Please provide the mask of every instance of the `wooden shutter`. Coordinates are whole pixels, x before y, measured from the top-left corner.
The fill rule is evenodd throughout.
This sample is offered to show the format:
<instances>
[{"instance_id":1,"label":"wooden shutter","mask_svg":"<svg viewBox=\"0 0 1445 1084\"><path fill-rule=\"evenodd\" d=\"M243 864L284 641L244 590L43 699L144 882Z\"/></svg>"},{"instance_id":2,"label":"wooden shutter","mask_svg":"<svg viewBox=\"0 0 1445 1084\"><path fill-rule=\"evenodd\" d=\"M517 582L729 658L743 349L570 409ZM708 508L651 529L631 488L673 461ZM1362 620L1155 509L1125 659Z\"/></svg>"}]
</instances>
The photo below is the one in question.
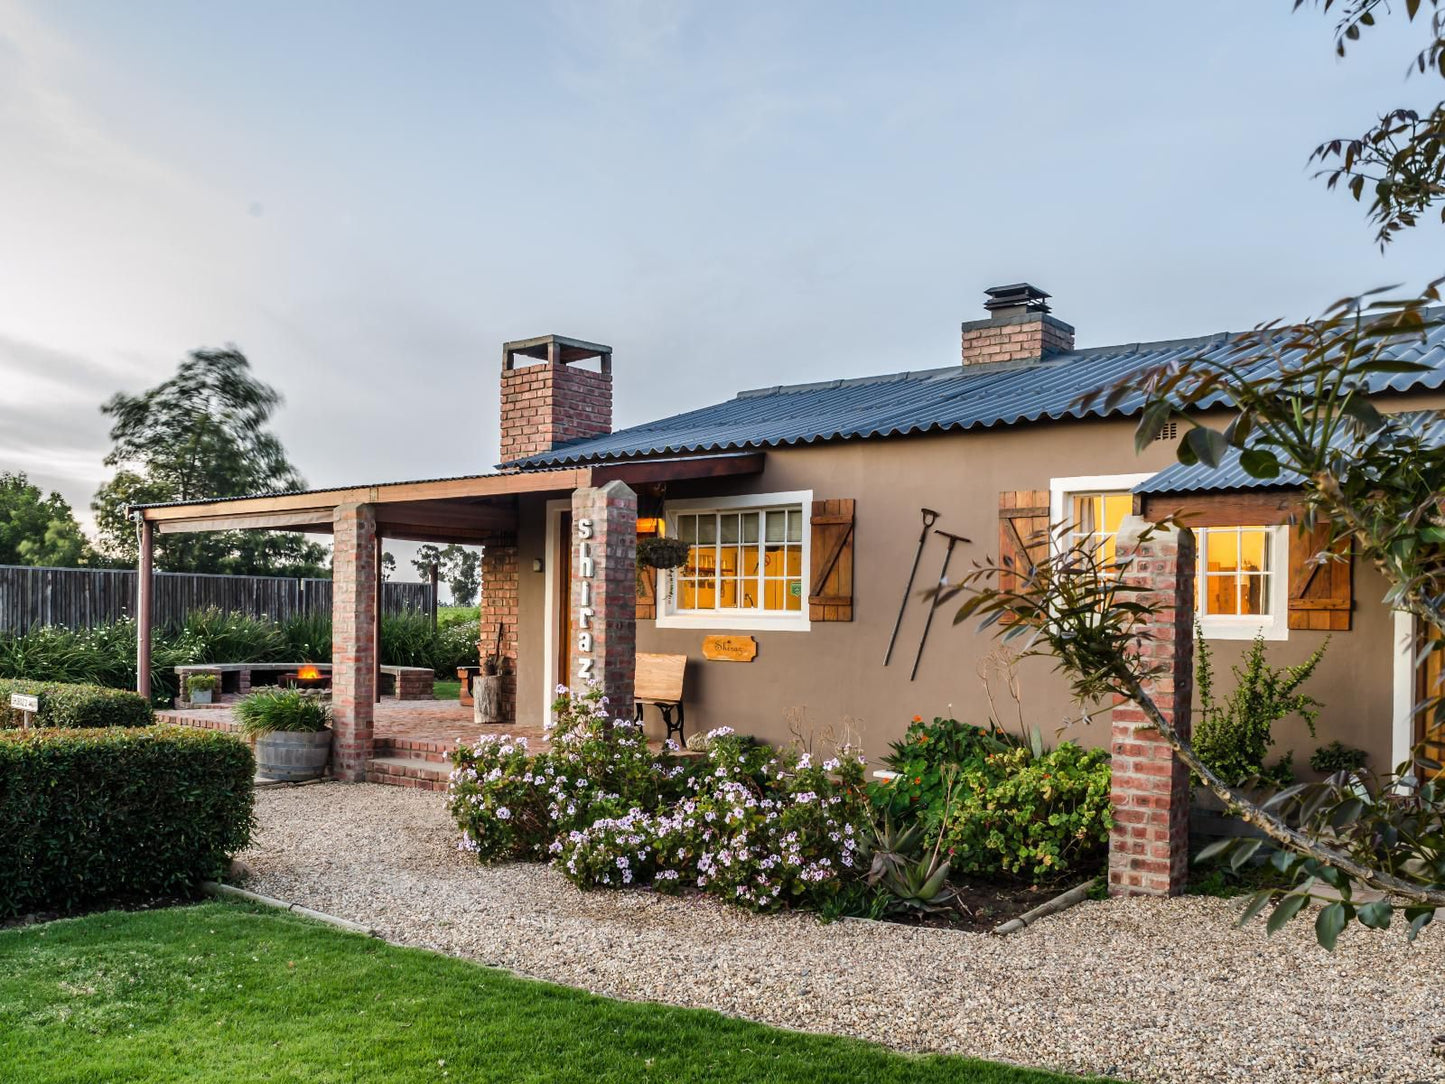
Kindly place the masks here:
<instances>
[{"instance_id":1,"label":"wooden shutter","mask_svg":"<svg viewBox=\"0 0 1445 1084\"><path fill-rule=\"evenodd\" d=\"M1288 627L1294 630L1343 631L1351 628L1353 555L1348 538L1337 546L1335 552L1343 555L1345 559L1317 562L1313 559L1328 548L1331 532L1329 523L1318 523L1314 529L1302 533L1297 527L1289 527L1289 585Z\"/></svg>"},{"instance_id":2,"label":"wooden shutter","mask_svg":"<svg viewBox=\"0 0 1445 1084\"><path fill-rule=\"evenodd\" d=\"M1050 492L1046 490L1004 491L999 494L999 589L1006 592L1017 590L1039 561L1047 557L1049 542L1050 512Z\"/></svg>"},{"instance_id":3,"label":"wooden shutter","mask_svg":"<svg viewBox=\"0 0 1445 1084\"><path fill-rule=\"evenodd\" d=\"M835 499L813 501L811 513L810 563L812 568L809 598L810 621L847 621L853 620L854 499Z\"/></svg>"},{"instance_id":4,"label":"wooden shutter","mask_svg":"<svg viewBox=\"0 0 1445 1084\"><path fill-rule=\"evenodd\" d=\"M636 620L655 620L657 613L656 595L658 571L653 568L639 565L637 569L635 615ZM658 532L655 528L645 528L638 531L638 538L657 536Z\"/></svg>"}]
</instances>

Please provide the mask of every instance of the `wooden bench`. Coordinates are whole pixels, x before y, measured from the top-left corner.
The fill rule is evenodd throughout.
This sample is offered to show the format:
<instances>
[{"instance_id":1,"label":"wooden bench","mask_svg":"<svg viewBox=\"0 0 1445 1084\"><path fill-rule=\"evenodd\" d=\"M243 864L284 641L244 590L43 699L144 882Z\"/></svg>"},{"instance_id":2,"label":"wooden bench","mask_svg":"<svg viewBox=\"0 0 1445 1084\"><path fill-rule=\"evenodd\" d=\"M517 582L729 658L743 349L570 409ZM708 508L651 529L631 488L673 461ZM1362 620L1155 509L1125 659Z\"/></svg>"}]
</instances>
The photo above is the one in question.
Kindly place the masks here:
<instances>
[{"instance_id":1,"label":"wooden bench","mask_svg":"<svg viewBox=\"0 0 1445 1084\"><path fill-rule=\"evenodd\" d=\"M638 653L636 657L634 683L635 721L643 722L645 705L651 704L658 707L666 727L666 736L671 739L675 731L680 745L683 743L684 714L683 689L687 657L681 654L671 655ZM675 708L676 720L672 719Z\"/></svg>"}]
</instances>

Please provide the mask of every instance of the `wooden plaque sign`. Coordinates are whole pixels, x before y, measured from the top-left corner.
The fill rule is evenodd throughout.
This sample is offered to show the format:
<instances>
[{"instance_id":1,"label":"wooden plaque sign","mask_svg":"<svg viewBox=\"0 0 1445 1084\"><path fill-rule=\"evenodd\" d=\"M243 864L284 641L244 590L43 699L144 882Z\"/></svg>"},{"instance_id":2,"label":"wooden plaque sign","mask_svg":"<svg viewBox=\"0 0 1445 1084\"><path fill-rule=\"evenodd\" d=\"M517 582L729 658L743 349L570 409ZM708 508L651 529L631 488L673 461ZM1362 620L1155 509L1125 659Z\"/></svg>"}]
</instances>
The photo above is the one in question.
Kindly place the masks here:
<instances>
[{"instance_id":1,"label":"wooden plaque sign","mask_svg":"<svg viewBox=\"0 0 1445 1084\"><path fill-rule=\"evenodd\" d=\"M755 639L751 636L727 636L717 635L705 637L703 643L703 654L706 659L714 661L749 662L757 656L757 647Z\"/></svg>"}]
</instances>

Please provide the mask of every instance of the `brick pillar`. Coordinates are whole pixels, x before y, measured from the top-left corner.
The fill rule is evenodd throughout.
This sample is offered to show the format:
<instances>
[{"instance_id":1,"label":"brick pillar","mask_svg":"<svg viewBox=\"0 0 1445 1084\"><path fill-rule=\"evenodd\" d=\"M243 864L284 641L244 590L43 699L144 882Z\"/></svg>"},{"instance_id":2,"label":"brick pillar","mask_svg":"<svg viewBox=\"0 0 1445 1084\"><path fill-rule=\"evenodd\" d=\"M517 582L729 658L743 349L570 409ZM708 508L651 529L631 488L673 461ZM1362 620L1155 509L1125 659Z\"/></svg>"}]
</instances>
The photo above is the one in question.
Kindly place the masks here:
<instances>
[{"instance_id":1,"label":"brick pillar","mask_svg":"<svg viewBox=\"0 0 1445 1084\"><path fill-rule=\"evenodd\" d=\"M1190 790L1188 771L1137 705L1121 699L1113 706L1111 731L1113 820L1109 856L1109 892L1114 895L1175 895L1186 887L1188 863L1188 823ZM1122 524L1118 538L1118 557L1130 560L1120 579L1143 589L1130 598L1158 606L1135 650L1160 672L1144 681L1144 688L1184 739L1191 735L1196 554L1194 536L1186 529L1160 531L1142 543L1137 537L1145 522L1131 517Z\"/></svg>"},{"instance_id":2,"label":"brick pillar","mask_svg":"<svg viewBox=\"0 0 1445 1084\"><path fill-rule=\"evenodd\" d=\"M600 488L575 489L572 499L572 563L570 600L575 641L571 649L573 672L566 682L578 688L590 679L603 687L613 717L631 718L636 648L635 620L636 602L636 495L624 482L613 481Z\"/></svg>"},{"instance_id":3,"label":"brick pillar","mask_svg":"<svg viewBox=\"0 0 1445 1084\"><path fill-rule=\"evenodd\" d=\"M503 626L501 653L506 661L506 675L503 682L502 723L510 725L516 722L516 689L518 649L519 587L519 554L516 534L512 532L499 532L488 537L484 544L481 571L479 638L480 655L484 656L493 649L499 623Z\"/></svg>"},{"instance_id":4,"label":"brick pillar","mask_svg":"<svg viewBox=\"0 0 1445 1084\"><path fill-rule=\"evenodd\" d=\"M332 677L333 737L332 774L337 779L354 782L364 781L372 750L374 705L377 685L375 633L377 620L376 566L377 562L376 527L373 509L369 505L347 504L336 508L333 531L333 614Z\"/></svg>"}]
</instances>

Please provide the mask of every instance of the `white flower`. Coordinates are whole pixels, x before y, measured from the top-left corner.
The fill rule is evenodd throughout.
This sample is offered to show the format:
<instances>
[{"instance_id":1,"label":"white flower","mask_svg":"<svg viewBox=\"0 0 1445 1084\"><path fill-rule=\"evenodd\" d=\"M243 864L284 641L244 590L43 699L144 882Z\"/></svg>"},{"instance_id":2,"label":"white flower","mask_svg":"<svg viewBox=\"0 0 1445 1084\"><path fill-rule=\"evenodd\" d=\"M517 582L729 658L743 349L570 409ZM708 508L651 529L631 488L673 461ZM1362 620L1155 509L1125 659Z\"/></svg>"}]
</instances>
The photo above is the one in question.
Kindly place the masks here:
<instances>
[{"instance_id":1,"label":"white flower","mask_svg":"<svg viewBox=\"0 0 1445 1084\"><path fill-rule=\"evenodd\" d=\"M497 817L502 820L509 820L511 817L511 813L509 809L503 806L498 808L496 812Z\"/></svg>"}]
</instances>

